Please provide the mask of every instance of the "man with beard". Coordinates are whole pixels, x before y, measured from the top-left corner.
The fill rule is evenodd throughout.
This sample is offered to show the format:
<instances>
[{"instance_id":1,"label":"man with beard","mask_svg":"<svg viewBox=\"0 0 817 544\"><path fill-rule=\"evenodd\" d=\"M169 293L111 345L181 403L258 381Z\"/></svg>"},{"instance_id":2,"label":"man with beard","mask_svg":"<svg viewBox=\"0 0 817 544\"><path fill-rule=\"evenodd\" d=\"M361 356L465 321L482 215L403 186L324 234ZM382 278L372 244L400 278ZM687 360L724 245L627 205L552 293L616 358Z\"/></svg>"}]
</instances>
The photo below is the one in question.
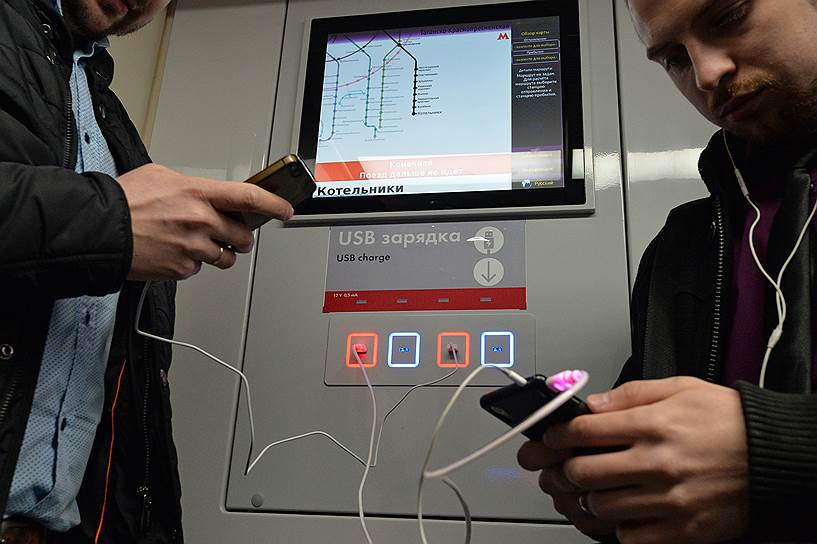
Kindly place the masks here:
<instances>
[{"instance_id":1,"label":"man with beard","mask_svg":"<svg viewBox=\"0 0 817 544\"><path fill-rule=\"evenodd\" d=\"M225 270L254 245L251 230L219 212L244 211L287 220L293 213L289 203L256 187L184 176L152 163L121 103L108 88L114 72L105 36L132 32L150 21L170 0L0 0L0 292L3 310L0 320L0 504L3 514L0 543L181 542L180 488L171 431L168 380L170 348L136 335L133 324L145 280L155 281L147 293L140 328L167 337L172 336L174 282L198 273L203 262Z\"/></svg>"},{"instance_id":2,"label":"man with beard","mask_svg":"<svg viewBox=\"0 0 817 544\"><path fill-rule=\"evenodd\" d=\"M542 443L527 442L517 454L524 468L541 471L540 487L552 496L556 509L588 535L625 544L743 542L817 542L817 404L815 372L814 221L817 113L817 3L813 0L629 0L629 12L650 59L662 65L683 95L710 121L721 126L700 158L700 173L712 196L677 207L642 258L632 300L633 351L614 390L587 398L593 414L551 428ZM574 455L575 448L603 448L594 454Z\"/></svg>"}]
</instances>

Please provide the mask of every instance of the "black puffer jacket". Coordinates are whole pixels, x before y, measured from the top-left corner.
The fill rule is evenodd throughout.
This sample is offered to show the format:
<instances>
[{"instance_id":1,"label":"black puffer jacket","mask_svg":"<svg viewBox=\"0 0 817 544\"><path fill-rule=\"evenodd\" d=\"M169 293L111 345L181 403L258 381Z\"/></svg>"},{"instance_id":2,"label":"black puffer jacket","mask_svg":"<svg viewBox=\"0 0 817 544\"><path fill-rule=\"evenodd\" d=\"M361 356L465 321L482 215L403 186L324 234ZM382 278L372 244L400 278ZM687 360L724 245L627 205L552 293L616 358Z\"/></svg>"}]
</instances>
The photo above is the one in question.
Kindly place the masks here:
<instances>
[{"instance_id":1,"label":"black puffer jacket","mask_svg":"<svg viewBox=\"0 0 817 544\"><path fill-rule=\"evenodd\" d=\"M113 423L116 430L106 506L100 542L180 542L180 489L172 437L167 374L170 360L170 348L135 335L132 327L141 284L125 282L133 254L130 216L124 193L112 177L98 173L75 174L76 148L68 82L74 46L61 18L45 0L0 0L0 305L0 512L4 511L38 375L53 304L56 299L84 295L101 295L121 290L117 324L106 375L106 402L79 498L82 525L70 533L70 542L92 542L100 522ZM113 60L103 51L88 62L86 71L98 122L121 173L150 162L147 153L125 111L109 87L113 74ZM163 336L172 336L174 283L159 283L150 289L141 327ZM113 419L110 410L119 383L119 395Z\"/></svg>"},{"instance_id":2,"label":"black puffer jacket","mask_svg":"<svg viewBox=\"0 0 817 544\"><path fill-rule=\"evenodd\" d=\"M739 191L726 153L721 133L717 133L700 158L700 172L711 193L711 197L682 205L671 212L665 225L644 253L640 264L632 301L633 354L619 377L619 383L639 379L656 379L677 375L695 376L716 383L721 381L733 311L733 241L741 236L747 207ZM784 543L817 542L817 447L817 395L812 389L810 375L794 378L783 372L770 372L766 390L741 381L735 386L740 393L747 432L751 509L750 541ZM744 173L756 172L759 168L745 168Z\"/></svg>"}]
</instances>

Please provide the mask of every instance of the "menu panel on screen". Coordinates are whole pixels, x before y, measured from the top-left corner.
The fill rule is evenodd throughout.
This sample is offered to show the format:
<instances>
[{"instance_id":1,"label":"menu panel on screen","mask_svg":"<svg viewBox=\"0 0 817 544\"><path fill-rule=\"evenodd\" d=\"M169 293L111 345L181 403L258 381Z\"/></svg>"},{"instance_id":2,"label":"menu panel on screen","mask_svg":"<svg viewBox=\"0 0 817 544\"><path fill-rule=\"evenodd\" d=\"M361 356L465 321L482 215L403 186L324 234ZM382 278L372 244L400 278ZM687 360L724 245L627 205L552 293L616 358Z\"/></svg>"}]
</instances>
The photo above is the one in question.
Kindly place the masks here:
<instances>
[{"instance_id":1,"label":"menu panel on screen","mask_svg":"<svg viewBox=\"0 0 817 544\"><path fill-rule=\"evenodd\" d=\"M318 187L312 207L321 208L321 200L377 199L379 209L421 209L438 204L456 208L536 205L544 201L534 193L552 192L545 200L566 204L584 196L567 177L570 143L567 132L581 133L581 127L567 127L572 111L575 125L582 117L576 103L568 112L566 97L577 98L578 77L565 81L564 56L571 56L569 74L578 67L577 34L563 31L564 20L575 21L564 14L544 14L533 2L409 13L400 21L435 21L427 25L389 25L397 14L318 20L314 22L301 137L301 154L315 161L314 173ZM356 205L339 207L337 211L361 209ZM500 13L517 17L486 19ZM445 15L442 22L434 13Z\"/></svg>"}]
</instances>

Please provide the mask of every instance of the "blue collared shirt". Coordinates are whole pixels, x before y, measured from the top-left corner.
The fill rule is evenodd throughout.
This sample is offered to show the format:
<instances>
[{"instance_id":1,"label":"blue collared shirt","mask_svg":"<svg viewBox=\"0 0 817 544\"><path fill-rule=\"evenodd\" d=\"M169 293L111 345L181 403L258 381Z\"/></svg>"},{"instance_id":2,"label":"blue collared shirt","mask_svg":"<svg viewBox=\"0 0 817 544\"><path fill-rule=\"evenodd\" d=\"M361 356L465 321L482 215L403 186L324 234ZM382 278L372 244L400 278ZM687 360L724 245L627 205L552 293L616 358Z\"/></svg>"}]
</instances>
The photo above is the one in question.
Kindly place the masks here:
<instances>
[{"instance_id":1,"label":"blue collared shirt","mask_svg":"<svg viewBox=\"0 0 817 544\"><path fill-rule=\"evenodd\" d=\"M52 314L40 372L26 429L10 491L5 516L19 515L38 522L52 530L65 531L81 522L76 499L82 481L101 414L104 398L104 375L112 337L119 294L115 293L102 297L85 296L56 301ZM100 48L108 47L108 40L102 40L74 53L74 62L70 82L78 148L76 172L97 171L116 177L118 173L112 155L96 121L84 67L85 61Z\"/></svg>"}]
</instances>

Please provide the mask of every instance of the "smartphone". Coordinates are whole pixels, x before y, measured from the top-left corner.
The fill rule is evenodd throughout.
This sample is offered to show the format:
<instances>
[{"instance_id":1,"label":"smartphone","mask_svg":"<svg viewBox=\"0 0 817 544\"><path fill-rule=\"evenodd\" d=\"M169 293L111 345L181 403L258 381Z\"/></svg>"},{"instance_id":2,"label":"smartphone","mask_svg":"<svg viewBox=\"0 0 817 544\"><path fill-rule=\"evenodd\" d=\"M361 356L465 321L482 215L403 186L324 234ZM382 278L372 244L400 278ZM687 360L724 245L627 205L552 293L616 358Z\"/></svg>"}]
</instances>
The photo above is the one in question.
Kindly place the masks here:
<instances>
[{"instance_id":1,"label":"smartphone","mask_svg":"<svg viewBox=\"0 0 817 544\"><path fill-rule=\"evenodd\" d=\"M286 200L294 207L311 197L317 188L311 173L300 158L293 154L289 154L276 161L264 169L247 179L244 183L250 183L258 186ZM271 219L270 217L251 213L235 213L228 215L244 223L251 229L256 229Z\"/></svg>"},{"instance_id":2,"label":"smartphone","mask_svg":"<svg viewBox=\"0 0 817 544\"><path fill-rule=\"evenodd\" d=\"M480 404L485 410L512 427L519 424L535 411L556 397L559 393L549 388L546 382L547 378L538 374L527 378L526 385L511 384L481 396ZM568 421L580 415L591 414L590 410L582 400L574 396L569 398L567 402L535 425L522 433L531 440L540 440L546 429L551 425Z\"/></svg>"}]
</instances>

